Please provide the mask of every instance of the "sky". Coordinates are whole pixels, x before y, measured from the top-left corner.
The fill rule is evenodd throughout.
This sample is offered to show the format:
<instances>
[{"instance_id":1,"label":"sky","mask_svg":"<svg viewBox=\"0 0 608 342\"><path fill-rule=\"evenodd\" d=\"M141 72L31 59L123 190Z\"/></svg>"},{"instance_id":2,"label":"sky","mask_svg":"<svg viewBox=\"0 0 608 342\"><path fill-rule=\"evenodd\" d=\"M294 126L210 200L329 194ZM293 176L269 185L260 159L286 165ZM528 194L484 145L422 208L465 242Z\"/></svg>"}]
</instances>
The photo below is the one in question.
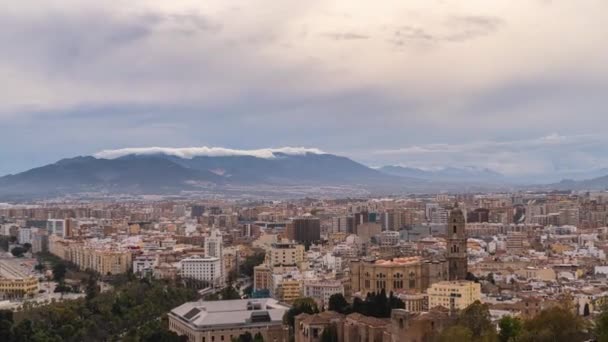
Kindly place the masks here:
<instances>
[{"instance_id":1,"label":"sky","mask_svg":"<svg viewBox=\"0 0 608 342\"><path fill-rule=\"evenodd\" d=\"M608 167L606 95L608 91L608 2L604 0L420 0L375 2L350 0L250 0L166 1L162 0L96 1L67 0L6 2L0 14L0 94L0 174L14 173L69 157L95 154L105 150L153 147L187 148L196 147L255 150L302 147L343 155L371 166L392 164L424 168L459 167L487 168L515 177L554 177Z\"/></svg>"}]
</instances>

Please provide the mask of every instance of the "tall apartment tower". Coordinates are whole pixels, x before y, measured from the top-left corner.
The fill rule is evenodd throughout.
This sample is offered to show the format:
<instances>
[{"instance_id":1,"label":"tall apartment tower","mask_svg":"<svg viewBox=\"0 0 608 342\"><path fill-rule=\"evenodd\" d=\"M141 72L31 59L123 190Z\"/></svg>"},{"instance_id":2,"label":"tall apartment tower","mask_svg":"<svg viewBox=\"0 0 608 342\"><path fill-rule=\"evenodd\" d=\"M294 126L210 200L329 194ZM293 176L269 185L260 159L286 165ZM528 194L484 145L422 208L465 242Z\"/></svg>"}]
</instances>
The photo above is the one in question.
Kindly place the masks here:
<instances>
[{"instance_id":1,"label":"tall apartment tower","mask_svg":"<svg viewBox=\"0 0 608 342\"><path fill-rule=\"evenodd\" d=\"M205 239L204 247L205 249L205 257L212 257L220 259L220 283L224 285L225 276L226 276L225 272L223 254L223 240L222 235L219 229L213 228L210 233Z\"/></svg>"},{"instance_id":2,"label":"tall apartment tower","mask_svg":"<svg viewBox=\"0 0 608 342\"><path fill-rule=\"evenodd\" d=\"M447 229L447 258L449 265L449 280L465 280L468 271L467 260L467 238L465 230L465 219L462 210L456 206L449 214Z\"/></svg>"}]
</instances>

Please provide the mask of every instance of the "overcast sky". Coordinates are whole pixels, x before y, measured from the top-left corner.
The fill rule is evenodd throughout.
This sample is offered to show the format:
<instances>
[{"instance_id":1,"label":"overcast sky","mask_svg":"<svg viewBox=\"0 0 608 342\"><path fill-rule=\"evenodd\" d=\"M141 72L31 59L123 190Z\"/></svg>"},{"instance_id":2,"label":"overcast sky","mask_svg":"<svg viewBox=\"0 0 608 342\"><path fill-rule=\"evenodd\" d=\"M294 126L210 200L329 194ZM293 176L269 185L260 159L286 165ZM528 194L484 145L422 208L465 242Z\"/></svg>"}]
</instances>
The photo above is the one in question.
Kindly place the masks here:
<instances>
[{"instance_id":1,"label":"overcast sky","mask_svg":"<svg viewBox=\"0 0 608 342\"><path fill-rule=\"evenodd\" d=\"M71 156L94 154L102 150L133 147L223 147L233 149L257 149L288 146L313 148L347 156L372 166L395 164L419 167L464 166L486 167L510 175L535 175L608 167L607 135L608 51L608 0L459 0L357 1L223 0L7 1L0 14L0 94L0 174L16 172Z\"/></svg>"}]
</instances>

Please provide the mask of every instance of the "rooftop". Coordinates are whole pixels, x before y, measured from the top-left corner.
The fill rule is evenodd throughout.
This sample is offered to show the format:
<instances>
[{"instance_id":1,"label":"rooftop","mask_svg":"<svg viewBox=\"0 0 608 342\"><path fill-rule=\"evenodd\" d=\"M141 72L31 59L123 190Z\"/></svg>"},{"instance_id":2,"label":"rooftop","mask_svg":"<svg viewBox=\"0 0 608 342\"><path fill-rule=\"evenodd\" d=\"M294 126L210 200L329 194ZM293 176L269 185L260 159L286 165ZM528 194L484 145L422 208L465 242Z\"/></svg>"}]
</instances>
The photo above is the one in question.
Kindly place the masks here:
<instances>
[{"instance_id":1,"label":"rooftop","mask_svg":"<svg viewBox=\"0 0 608 342\"><path fill-rule=\"evenodd\" d=\"M177 317L188 324L200 329L211 328L218 326L235 325L241 325L246 326L258 324L263 324L268 325L269 323L282 324L283 315L289 308L278 303L278 301L268 298L266 299L251 299L237 300L188 302L172 310L171 314Z\"/></svg>"}]
</instances>

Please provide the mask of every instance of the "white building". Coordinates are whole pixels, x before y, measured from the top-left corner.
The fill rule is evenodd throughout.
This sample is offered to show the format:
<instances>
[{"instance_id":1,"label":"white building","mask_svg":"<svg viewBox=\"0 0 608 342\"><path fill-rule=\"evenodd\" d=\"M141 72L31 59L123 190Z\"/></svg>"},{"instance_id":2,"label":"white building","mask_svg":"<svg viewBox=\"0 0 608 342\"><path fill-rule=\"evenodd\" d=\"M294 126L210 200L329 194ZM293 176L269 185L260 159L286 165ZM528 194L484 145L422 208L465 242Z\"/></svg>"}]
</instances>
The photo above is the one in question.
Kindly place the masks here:
<instances>
[{"instance_id":1,"label":"white building","mask_svg":"<svg viewBox=\"0 0 608 342\"><path fill-rule=\"evenodd\" d=\"M212 229L209 236L205 238L204 249L205 247L205 257L216 258L220 260L220 266L219 281L223 284L225 280L225 275L223 259L223 242L221 233L219 229Z\"/></svg>"},{"instance_id":2,"label":"white building","mask_svg":"<svg viewBox=\"0 0 608 342\"><path fill-rule=\"evenodd\" d=\"M304 293L304 297L309 297L315 299L318 304L319 302L320 307L324 307L327 309L329 302L330 297L335 294L340 294L344 295L344 287L342 281L332 280L320 280L316 281L305 281L303 293Z\"/></svg>"},{"instance_id":3,"label":"white building","mask_svg":"<svg viewBox=\"0 0 608 342\"><path fill-rule=\"evenodd\" d=\"M32 244L32 235L38 230L35 228L20 228L19 230L18 241L21 245L27 243Z\"/></svg>"},{"instance_id":4,"label":"white building","mask_svg":"<svg viewBox=\"0 0 608 342\"><path fill-rule=\"evenodd\" d=\"M62 238L65 238L66 234L66 220L58 219L48 219L47 222L47 230L49 235L54 235L58 236Z\"/></svg>"},{"instance_id":5,"label":"white building","mask_svg":"<svg viewBox=\"0 0 608 342\"><path fill-rule=\"evenodd\" d=\"M147 270L151 270L156 266L158 265L158 260L157 256L153 255L138 255L133 261L133 273L138 274L142 273Z\"/></svg>"},{"instance_id":6,"label":"white building","mask_svg":"<svg viewBox=\"0 0 608 342\"><path fill-rule=\"evenodd\" d=\"M182 277L190 279L195 279L208 282L214 286L219 287L223 286L221 259L214 257L207 257L193 256L188 258L181 260L181 273Z\"/></svg>"}]
</instances>

